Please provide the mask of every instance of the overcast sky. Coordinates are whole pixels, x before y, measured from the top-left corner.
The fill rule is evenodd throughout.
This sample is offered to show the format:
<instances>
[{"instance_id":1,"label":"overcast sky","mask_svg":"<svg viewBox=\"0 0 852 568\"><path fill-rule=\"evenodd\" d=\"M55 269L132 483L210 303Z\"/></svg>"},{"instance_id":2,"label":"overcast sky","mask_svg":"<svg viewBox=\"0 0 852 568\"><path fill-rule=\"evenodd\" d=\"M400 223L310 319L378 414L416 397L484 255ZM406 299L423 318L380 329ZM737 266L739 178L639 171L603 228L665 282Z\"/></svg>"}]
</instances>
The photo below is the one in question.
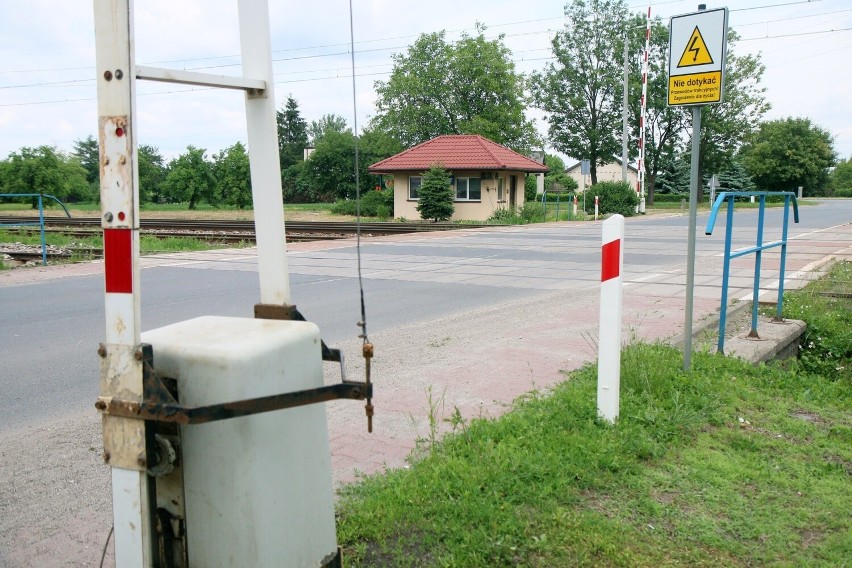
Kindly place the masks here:
<instances>
[{"instance_id":1,"label":"overcast sky","mask_svg":"<svg viewBox=\"0 0 852 568\"><path fill-rule=\"evenodd\" d=\"M97 118L92 0L0 0L0 159L24 146L52 145L69 152L76 140L96 135ZM806 117L833 134L839 157L852 157L852 2L848 0L732 0L728 3L707 1L707 9L726 6L730 9L730 24L743 38L735 47L737 53L760 53L766 68L764 82L772 109L765 118ZM358 126L363 127L375 110L374 81L389 78L392 53L404 52L420 33L446 30L448 40L457 39L463 30L473 34L476 21L486 24L488 38L502 32L520 73L541 69L550 56L550 39L564 25L563 2L556 0L354 0L355 69ZM280 108L289 94L297 100L303 117L309 122L331 113L344 116L351 127L354 118L349 47L349 0L270 1L276 106ZM240 75L236 0L137 0L135 4L137 64L229 75ZM207 149L210 155L246 138L242 93L139 81L137 104L138 143L156 146L166 158L176 157L190 145ZM696 11L697 1L651 1L652 16L661 16L667 24L670 16ZM649 2L627 0L632 12L646 12ZM542 134L547 126L539 113L530 112Z\"/></svg>"}]
</instances>

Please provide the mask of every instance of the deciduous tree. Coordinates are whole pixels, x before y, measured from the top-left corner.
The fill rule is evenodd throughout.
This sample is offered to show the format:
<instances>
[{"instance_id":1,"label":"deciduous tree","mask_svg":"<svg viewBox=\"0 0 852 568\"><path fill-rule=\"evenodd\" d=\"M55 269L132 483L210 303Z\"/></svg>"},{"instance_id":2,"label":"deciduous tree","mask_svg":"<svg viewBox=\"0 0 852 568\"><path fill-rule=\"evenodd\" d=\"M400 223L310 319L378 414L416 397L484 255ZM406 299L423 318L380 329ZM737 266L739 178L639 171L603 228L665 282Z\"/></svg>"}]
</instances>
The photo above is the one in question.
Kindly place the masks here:
<instances>
[{"instance_id":1,"label":"deciduous tree","mask_svg":"<svg viewBox=\"0 0 852 568\"><path fill-rule=\"evenodd\" d=\"M765 97L766 89L763 85L762 79L765 68L759 55L745 55L741 56L736 53L736 43L739 37L734 30L729 29L724 100L721 104L705 105L702 109L699 178L723 171L728 168L744 142L757 128L770 106Z\"/></svg>"},{"instance_id":2,"label":"deciduous tree","mask_svg":"<svg viewBox=\"0 0 852 568\"><path fill-rule=\"evenodd\" d=\"M565 164L559 156L551 155L546 155L544 160L546 165L549 169L544 178L544 189L549 191L553 188L554 184L558 184L563 190L570 191L576 191L578 187L576 180L567 174Z\"/></svg>"},{"instance_id":3,"label":"deciduous tree","mask_svg":"<svg viewBox=\"0 0 852 568\"><path fill-rule=\"evenodd\" d=\"M535 104L547 113L549 125L549 138L556 149L570 156L590 160L592 185L597 183L597 167L609 162L620 153L620 144L623 73L622 58L624 42L623 32L627 18L627 6L623 0L575 0L565 7L566 24L564 29L556 33L552 43L555 61L547 63L543 72L533 73L530 84Z\"/></svg>"},{"instance_id":4,"label":"deciduous tree","mask_svg":"<svg viewBox=\"0 0 852 568\"><path fill-rule=\"evenodd\" d=\"M316 200L325 202L355 197L355 139L350 131L344 132L328 132L319 142L309 158L304 164L300 173L299 180L301 187L308 188Z\"/></svg>"},{"instance_id":5,"label":"deciduous tree","mask_svg":"<svg viewBox=\"0 0 852 568\"><path fill-rule=\"evenodd\" d=\"M310 125L307 130L310 142L315 147L322 139L326 133L334 132L335 133L342 133L350 130L347 125L346 119L339 115L333 114L327 114L322 116L319 120L311 121Z\"/></svg>"},{"instance_id":6,"label":"deciduous tree","mask_svg":"<svg viewBox=\"0 0 852 568\"><path fill-rule=\"evenodd\" d=\"M657 17L652 22L648 53L648 70L646 90L645 143L645 152L643 165L648 205L652 205L658 176L662 168L665 157L671 154L679 143L688 124L688 112L682 108L667 106L668 74L668 27ZM647 21L645 14L638 14L629 20L627 27L629 54L629 110L631 138L628 148L630 158L637 159L639 149L643 67L645 52L645 32Z\"/></svg>"},{"instance_id":7,"label":"deciduous tree","mask_svg":"<svg viewBox=\"0 0 852 568\"><path fill-rule=\"evenodd\" d=\"M212 165L207 159L205 149L188 146L186 152L169 163L167 175L162 184L163 192L171 202L188 202L188 208L193 211L200 202L216 203L213 198L214 182L212 174Z\"/></svg>"},{"instance_id":8,"label":"deciduous tree","mask_svg":"<svg viewBox=\"0 0 852 568\"><path fill-rule=\"evenodd\" d=\"M491 41L484 37L485 26L478 25L475 37L465 34L455 43L447 42L444 31L420 35L406 53L393 55L394 67L388 82L378 81L374 85L377 93L377 113L372 122L372 126L395 136L406 146L412 146L443 134L478 134L520 152L526 151L536 143L537 136L533 123L525 117L524 86L522 75L516 71L509 51L503 43L503 35Z\"/></svg>"},{"instance_id":9,"label":"deciduous tree","mask_svg":"<svg viewBox=\"0 0 852 568\"><path fill-rule=\"evenodd\" d=\"M852 197L852 159L844 159L839 162L831 174L829 180L829 186L834 194L838 196Z\"/></svg>"},{"instance_id":10,"label":"deciduous tree","mask_svg":"<svg viewBox=\"0 0 852 568\"><path fill-rule=\"evenodd\" d=\"M17 152L11 152L0 168L0 191L7 193L44 193L52 195L61 200L74 201L85 201L95 198L86 177L87 172L76 156L66 154L51 146L40 146L36 148L24 147ZM38 202L34 200L34 206Z\"/></svg>"},{"instance_id":11,"label":"deciduous tree","mask_svg":"<svg viewBox=\"0 0 852 568\"><path fill-rule=\"evenodd\" d=\"M814 124L807 118L788 118L763 122L742 149L742 157L745 167L761 190L794 191L800 186L804 187L808 195L819 195L818 191L823 190L828 178L828 168L835 163L835 155L831 134L826 130Z\"/></svg>"},{"instance_id":12,"label":"deciduous tree","mask_svg":"<svg viewBox=\"0 0 852 568\"><path fill-rule=\"evenodd\" d=\"M159 152L158 148L148 145L139 145L138 147L140 203L153 202L159 202L165 200L160 186L164 180L166 175L166 169L163 156Z\"/></svg>"},{"instance_id":13,"label":"deciduous tree","mask_svg":"<svg viewBox=\"0 0 852 568\"><path fill-rule=\"evenodd\" d=\"M252 205L251 181L249 159L245 146L238 142L232 146L215 155L212 170L213 177L215 181L215 196L217 203L235 206L242 209Z\"/></svg>"}]
</instances>

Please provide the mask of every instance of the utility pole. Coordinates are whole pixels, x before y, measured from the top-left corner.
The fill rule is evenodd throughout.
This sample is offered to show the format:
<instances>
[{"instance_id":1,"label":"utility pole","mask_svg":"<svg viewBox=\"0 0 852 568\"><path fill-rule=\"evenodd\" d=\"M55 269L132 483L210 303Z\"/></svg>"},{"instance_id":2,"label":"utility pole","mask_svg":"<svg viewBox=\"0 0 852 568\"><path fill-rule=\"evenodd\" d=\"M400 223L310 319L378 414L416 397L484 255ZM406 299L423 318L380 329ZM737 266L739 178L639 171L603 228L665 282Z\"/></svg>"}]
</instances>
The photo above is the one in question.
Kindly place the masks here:
<instances>
[{"instance_id":1,"label":"utility pole","mask_svg":"<svg viewBox=\"0 0 852 568\"><path fill-rule=\"evenodd\" d=\"M628 36L626 30L623 35L624 39L624 75L623 98L622 121L623 119L622 148L622 181L628 183L628 137L629 133L628 122L628 82L629 78L628 45Z\"/></svg>"}]
</instances>

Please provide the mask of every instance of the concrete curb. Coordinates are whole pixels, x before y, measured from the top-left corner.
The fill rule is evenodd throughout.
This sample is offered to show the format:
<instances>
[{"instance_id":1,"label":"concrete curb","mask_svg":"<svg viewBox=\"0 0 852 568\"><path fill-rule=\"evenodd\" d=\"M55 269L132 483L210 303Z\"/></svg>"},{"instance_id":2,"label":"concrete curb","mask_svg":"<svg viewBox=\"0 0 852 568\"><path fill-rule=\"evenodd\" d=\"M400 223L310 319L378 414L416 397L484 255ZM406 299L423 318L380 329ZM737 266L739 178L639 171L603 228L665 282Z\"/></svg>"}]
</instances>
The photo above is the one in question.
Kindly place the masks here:
<instances>
[{"instance_id":1,"label":"concrete curb","mask_svg":"<svg viewBox=\"0 0 852 568\"><path fill-rule=\"evenodd\" d=\"M740 357L754 363L766 362L775 359L783 359L797 356L801 338L806 329L806 323L800 320L789 320L777 321L764 317L759 317L759 323L758 328L759 338L752 338L745 334L741 334L726 340L726 355Z\"/></svg>"},{"instance_id":2,"label":"concrete curb","mask_svg":"<svg viewBox=\"0 0 852 568\"><path fill-rule=\"evenodd\" d=\"M759 337L755 338L748 337L748 332L741 333L732 337L725 337L725 355L742 358L755 364L776 359L783 359L797 356L801 338L806 330L806 322L788 319L779 322L765 316L758 316L758 328ZM698 338L700 334L709 329L718 329L720 316L718 312L696 324L693 330L693 339ZM740 313L751 308L751 302L742 302L728 307L727 318L731 320ZM684 343L684 334L679 334L669 338L668 343L677 348L682 348Z\"/></svg>"}]
</instances>

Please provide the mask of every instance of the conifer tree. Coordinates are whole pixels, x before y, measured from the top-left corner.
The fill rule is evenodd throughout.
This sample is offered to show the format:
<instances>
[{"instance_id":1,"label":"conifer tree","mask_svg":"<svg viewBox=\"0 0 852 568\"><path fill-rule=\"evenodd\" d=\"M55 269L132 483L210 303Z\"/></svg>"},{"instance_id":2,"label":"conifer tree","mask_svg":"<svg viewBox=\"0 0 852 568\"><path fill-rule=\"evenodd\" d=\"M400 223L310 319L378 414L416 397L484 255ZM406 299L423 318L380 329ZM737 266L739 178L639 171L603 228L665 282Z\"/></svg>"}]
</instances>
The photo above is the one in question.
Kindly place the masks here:
<instances>
[{"instance_id":1,"label":"conifer tree","mask_svg":"<svg viewBox=\"0 0 852 568\"><path fill-rule=\"evenodd\" d=\"M418 211L424 220L432 219L436 222L450 219L454 213L453 194L450 184L450 177L445 168L438 164L433 164L428 171L423 174L421 186L418 191L419 202L417 206Z\"/></svg>"}]
</instances>

